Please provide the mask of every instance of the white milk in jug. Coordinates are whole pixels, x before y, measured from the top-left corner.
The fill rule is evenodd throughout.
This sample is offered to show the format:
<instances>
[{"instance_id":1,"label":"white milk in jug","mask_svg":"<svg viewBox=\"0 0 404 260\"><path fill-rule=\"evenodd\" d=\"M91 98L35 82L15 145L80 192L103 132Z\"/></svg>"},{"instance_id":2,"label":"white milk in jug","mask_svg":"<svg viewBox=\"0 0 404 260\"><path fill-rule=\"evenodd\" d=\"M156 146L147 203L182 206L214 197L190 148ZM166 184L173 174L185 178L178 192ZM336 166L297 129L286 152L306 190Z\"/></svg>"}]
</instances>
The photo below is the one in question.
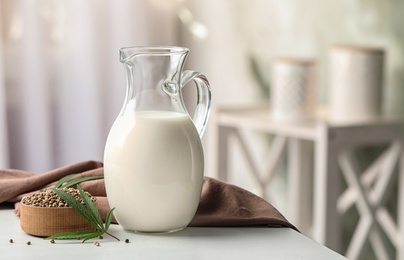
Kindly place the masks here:
<instances>
[{"instance_id":1,"label":"white milk in jug","mask_svg":"<svg viewBox=\"0 0 404 260\"><path fill-rule=\"evenodd\" d=\"M203 152L199 135L190 117L186 114L163 111L132 112L127 109L125 113L118 117L109 135L106 145L104 157L104 170L106 187L108 199L111 208L115 207L114 215L119 223L124 229L143 232L167 232L182 229L191 221L196 211L200 197L203 178Z\"/></svg>"}]
</instances>

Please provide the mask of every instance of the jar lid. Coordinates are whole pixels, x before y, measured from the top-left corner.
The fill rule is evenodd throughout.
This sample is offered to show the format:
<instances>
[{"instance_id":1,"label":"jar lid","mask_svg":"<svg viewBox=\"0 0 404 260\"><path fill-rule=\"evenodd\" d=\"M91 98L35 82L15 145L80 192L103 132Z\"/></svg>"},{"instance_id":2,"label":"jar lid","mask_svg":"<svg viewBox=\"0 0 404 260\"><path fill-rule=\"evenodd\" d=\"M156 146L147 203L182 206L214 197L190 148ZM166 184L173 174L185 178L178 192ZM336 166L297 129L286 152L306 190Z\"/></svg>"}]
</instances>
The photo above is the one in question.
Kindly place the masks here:
<instances>
[{"instance_id":1,"label":"jar lid","mask_svg":"<svg viewBox=\"0 0 404 260\"><path fill-rule=\"evenodd\" d=\"M336 44L331 47L335 50L347 51L356 52L365 52L369 53L382 54L384 53L384 49L381 47L372 46L366 45L346 44Z\"/></svg>"},{"instance_id":2,"label":"jar lid","mask_svg":"<svg viewBox=\"0 0 404 260\"><path fill-rule=\"evenodd\" d=\"M275 63L276 62L283 63L292 63L297 64L311 66L309 65L314 65L315 62L314 59L300 57L292 56L278 56L274 58Z\"/></svg>"}]
</instances>

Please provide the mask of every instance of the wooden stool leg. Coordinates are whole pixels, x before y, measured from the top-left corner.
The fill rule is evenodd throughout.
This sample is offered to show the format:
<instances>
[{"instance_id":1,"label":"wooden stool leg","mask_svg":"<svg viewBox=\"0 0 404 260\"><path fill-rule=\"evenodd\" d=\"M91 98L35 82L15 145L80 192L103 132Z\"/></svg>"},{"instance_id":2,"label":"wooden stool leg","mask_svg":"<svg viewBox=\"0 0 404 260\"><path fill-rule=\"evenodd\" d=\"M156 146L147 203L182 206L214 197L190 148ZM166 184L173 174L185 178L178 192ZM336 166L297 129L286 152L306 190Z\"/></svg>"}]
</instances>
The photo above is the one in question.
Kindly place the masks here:
<instances>
[{"instance_id":1,"label":"wooden stool leg","mask_svg":"<svg viewBox=\"0 0 404 260\"><path fill-rule=\"evenodd\" d=\"M337 159L338 148L335 144L334 139L335 133L331 132L325 125L320 125L317 130L317 137L315 149L315 158L316 158L314 178L313 223L313 239L338 252L341 252L340 229L340 220L337 214L337 208L336 210L337 201L340 191L340 177Z\"/></svg>"},{"instance_id":2,"label":"wooden stool leg","mask_svg":"<svg viewBox=\"0 0 404 260\"><path fill-rule=\"evenodd\" d=\"M398 188L398 215L397 219L399 239L398 239L396 260L400 260L404 259L404 153L402 153L400 159L399 165ZM402 144L404 145L404 140L402 140Z\"/></svg>"},{"instance_id":3,"label":"wooden stool leg","mask_svg":"<svg viewBox=\"0 0 404 260\"><path fill-rule=\"evenodd\" d=\"M288 144L288 158L289 162L288 175L288 189L290 205L290 213L289 211L290 221L304 234L311 235L311 218L312 204L311 200L312 182L313 177L311 173L312 166L309 159L312 152L312 150L308 142L300 139L290 138Z\"/></svg>"}]
</instances>

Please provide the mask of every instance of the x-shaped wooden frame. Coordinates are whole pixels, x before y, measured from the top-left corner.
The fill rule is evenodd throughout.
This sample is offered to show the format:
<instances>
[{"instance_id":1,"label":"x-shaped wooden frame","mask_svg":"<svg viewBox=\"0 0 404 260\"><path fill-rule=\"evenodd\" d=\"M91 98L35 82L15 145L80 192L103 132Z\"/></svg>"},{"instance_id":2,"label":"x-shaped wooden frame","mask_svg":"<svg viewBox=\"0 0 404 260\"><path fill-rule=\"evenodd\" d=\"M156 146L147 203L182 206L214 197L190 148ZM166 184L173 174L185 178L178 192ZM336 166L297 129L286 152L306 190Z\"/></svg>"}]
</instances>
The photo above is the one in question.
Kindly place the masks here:
<instances>
[{"instance_id":1,"label":"x-shaped wooden frame","mask_svg":"<svg viewBox=\"0 0 404 260\"><path fill-rule=\"evenodd\" d=\"M348 248L346 255L349 259L360 259L367 239L368 239L378 259L382 260L393 258L385 246L385 238L386 236L396 248L400 245L400 235L398 227L385 206L387 200L391 192L393 184L395 170L400 158L403 149L401 141L393 141L383 154L375 161L370 166L365 172L359 175L360 171L352 150L346 150L341 152L338 159L342 173L349 187L341 196L337 205L340 213L344 212L355 202L360 215L360 219Z\"/></svg>"}]
</instances>

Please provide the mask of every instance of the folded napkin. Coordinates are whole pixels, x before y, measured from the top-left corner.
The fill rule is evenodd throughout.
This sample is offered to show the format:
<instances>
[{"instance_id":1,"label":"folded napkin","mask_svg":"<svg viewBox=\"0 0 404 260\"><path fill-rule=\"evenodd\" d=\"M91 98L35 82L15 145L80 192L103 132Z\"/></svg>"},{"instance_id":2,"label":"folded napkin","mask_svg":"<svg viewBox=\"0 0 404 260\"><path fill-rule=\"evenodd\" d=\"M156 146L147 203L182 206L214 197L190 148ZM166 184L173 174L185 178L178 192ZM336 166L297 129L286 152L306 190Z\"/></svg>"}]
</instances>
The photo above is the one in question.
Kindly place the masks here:
<instances>
[{"instance_id":1,"label":"folded napkin","mask_svg":"<svg viewBox=\"0 0 404 260\"><path fill-rule=\"evenodd\" d=\"M201 227L259 226L276 227L288 227L297 230L293 225L286 220L282 214L275 209L272 205L261 198L239 187L216 180L208 177L204 177L202 193L199 205L195 216L188 226ZM23 196L27 195L41 189L54 186L58 180L67 175L77 173L74 178L78 178L86 176L103 176L103 163L94 161L85 161L63 167L41 174L12 169L8 170L0 170L0 203L7 202L15 202L15 214L19 216L19 203ZM97 206L104 220L107 213L110 209L107 199L105 190L104 179L98 179L81 183L80 185L85 191L89 192L92 196L97 197Z\"/></svg>"}]
</instances>

